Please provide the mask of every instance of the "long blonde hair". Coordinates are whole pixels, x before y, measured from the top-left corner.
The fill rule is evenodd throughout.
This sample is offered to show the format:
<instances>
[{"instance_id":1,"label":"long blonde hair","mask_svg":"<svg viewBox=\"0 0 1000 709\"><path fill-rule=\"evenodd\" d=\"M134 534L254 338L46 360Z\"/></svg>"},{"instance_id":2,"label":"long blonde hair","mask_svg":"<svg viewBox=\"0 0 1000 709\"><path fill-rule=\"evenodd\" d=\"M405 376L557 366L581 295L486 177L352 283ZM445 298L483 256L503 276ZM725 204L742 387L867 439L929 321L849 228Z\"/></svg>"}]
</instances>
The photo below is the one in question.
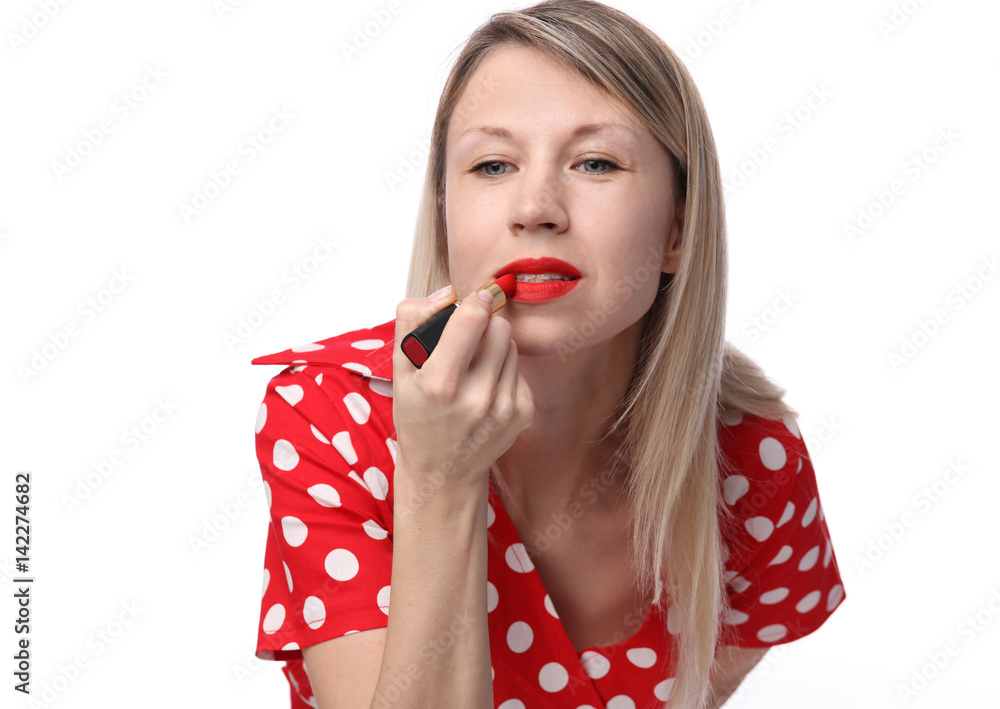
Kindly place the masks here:
<instances>
[{"instance_id":1,"label":"long blonde hair","mask_svg":"<svg viewBox=\"0 0 1000 709\"><path fill-rule=\"evenodd\" d=\"M676 274L660 274L660 288L647 314L629 390L619 406L609 432L621 432L628 467L627 490L634 513L631 528L632 558L642 592L653 591L654 603L669 608L671 631L664 640L671 646L675 679L669 705L686 709L701 709L709 698L711 668L728 597L725 591L722 527L734 519L721 497L720 454L716 427L721 418L742 413L776 419L796 413L783 402L784 390L769 381L759 366L724 339L728 273L724 199L714 140L702 99L682 61L654 32L621 11L590 0L550 0L520 10L495 14L467 39L447 78L434 122L425 186L418 216L406 295L416 299L450 283L444 215L445 159L447 128L469 78L491 52L504 44L536 49L574 71L634 112L671 155L680 199L685 202L679 264ZM505 489L496 464L490 472L499 493Z\"/></svg>"}]
</instances>

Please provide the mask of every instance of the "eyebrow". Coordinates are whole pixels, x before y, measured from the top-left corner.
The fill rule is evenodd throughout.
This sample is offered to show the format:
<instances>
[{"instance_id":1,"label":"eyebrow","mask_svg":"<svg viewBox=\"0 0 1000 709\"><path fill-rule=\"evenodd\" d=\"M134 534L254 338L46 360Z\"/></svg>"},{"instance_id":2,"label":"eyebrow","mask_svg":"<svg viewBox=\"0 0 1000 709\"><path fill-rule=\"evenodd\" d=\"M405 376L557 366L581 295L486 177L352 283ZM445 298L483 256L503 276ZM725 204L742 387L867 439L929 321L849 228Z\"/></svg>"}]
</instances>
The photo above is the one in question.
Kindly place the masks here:
<instances>
[{"instance_id":1,"label":"eyebrow","mask_svg":"<svg viewBox=\"0 0 1000 709\"><path fill-rule=\"evenodd\" d=\"M569 136L574 139L609 130L623 130L635 135L636 131L626 124L606 122L602 123L593 123L578 125ZM513 140L513 135L508 129L501 127L484 125L471 127L459 135L459 139L470 133L479 132L502 139Z\"/></svg>"}]
</instances>

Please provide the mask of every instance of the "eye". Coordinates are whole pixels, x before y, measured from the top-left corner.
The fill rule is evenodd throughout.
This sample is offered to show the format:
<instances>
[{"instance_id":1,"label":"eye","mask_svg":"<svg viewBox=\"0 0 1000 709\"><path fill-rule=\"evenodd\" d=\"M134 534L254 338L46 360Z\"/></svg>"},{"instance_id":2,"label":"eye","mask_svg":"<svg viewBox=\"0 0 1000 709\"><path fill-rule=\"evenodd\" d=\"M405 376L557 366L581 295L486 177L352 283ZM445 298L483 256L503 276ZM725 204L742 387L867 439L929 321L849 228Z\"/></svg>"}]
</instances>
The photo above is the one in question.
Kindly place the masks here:
<instances>
[{"instance_id":1,"label":"eye","mask_svg":"<svg viewBox=\"0 0 1000 709\"><path fill-rule=\"evenodd\" d=\"M588 170L584 170L588 174L604 174L619 169L619 166L610 160L592 158L594 159L586 159L580 162L581 165L587 165L602 164L608 166L607 169L599 172L592 172Z\"/></svg>"},{"instance_id":2,"label":"eye","mask_svg":"<svg viewBox=\"0 0 1000 709\"><path fill-rule=\"evenodd\" d=\"M509 165L502 161L491 160L478 163L469 171L474 174L478 173L483 177L487 179L497 179L507 173L505 171L498 174L490 173L489 169L485 172L480 172L482 168L493 168L497 166L504 166Z\"/></svg>"}]
</instances>

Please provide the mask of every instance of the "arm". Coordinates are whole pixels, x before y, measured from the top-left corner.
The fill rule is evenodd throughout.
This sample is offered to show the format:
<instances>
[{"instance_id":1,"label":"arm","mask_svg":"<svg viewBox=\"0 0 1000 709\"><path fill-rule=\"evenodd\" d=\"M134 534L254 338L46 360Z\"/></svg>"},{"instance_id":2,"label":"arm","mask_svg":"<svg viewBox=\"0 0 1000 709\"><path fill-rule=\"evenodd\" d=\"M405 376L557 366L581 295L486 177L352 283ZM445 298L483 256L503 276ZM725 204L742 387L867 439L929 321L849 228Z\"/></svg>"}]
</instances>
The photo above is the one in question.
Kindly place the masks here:
<instances>
[{"instance_id":1,"label":"arm","mask_svg":"<svg viewBox=\"0 0 1000 709\"><path fill-rule=\"evenodd\" d=\"M729 646L723 646L718 651L712 671L711 688L712 693L709 702L709 709L720 709L735 691L748 673L763 659L769 648L741 648Z\"/></svg>"},{"instance_id":2,"label":"arm","mask_svg":"<svg viewBox=\"0 0 1000 709\"><path fill-rule=\"evenodd\" d=\"M303 656L319 709L347 707L396 708L434 706L493 707L493 699L485 589L487 568L486 489L478 500L472 495L458 503L451 496L435 495L422 499L419 509L407 515L413 493L405 481L412 478L397 467L395 478L394 528L391 599L387 628L347 635L303 649Z\"/></svg>"}]
</instances>

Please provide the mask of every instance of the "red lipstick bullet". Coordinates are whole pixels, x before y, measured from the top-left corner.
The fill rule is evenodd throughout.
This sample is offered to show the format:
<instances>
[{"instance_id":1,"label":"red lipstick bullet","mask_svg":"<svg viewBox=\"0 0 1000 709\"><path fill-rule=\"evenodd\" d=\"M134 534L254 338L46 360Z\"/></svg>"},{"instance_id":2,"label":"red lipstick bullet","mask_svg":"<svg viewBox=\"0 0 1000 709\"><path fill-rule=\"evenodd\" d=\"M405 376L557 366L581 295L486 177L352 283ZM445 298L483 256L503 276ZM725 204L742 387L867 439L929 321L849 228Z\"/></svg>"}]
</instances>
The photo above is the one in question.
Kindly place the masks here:
<instances>
[{"instance_id":1,"label":"red lipstick bullet","mask_svg":"<svg viewBox=\"0 0 1000 709\"><path fill-rule=\"evenodd\" d=\"M461 302L457 301L430 318L407 335L402 341L401 350L418 369L427 360L437 345L446 324ZM476 293L487 289L493 296L492 315L506 304L507 299L515 294L515 275L508 273L476 289Z\"/></svg>"}]
</instances>

